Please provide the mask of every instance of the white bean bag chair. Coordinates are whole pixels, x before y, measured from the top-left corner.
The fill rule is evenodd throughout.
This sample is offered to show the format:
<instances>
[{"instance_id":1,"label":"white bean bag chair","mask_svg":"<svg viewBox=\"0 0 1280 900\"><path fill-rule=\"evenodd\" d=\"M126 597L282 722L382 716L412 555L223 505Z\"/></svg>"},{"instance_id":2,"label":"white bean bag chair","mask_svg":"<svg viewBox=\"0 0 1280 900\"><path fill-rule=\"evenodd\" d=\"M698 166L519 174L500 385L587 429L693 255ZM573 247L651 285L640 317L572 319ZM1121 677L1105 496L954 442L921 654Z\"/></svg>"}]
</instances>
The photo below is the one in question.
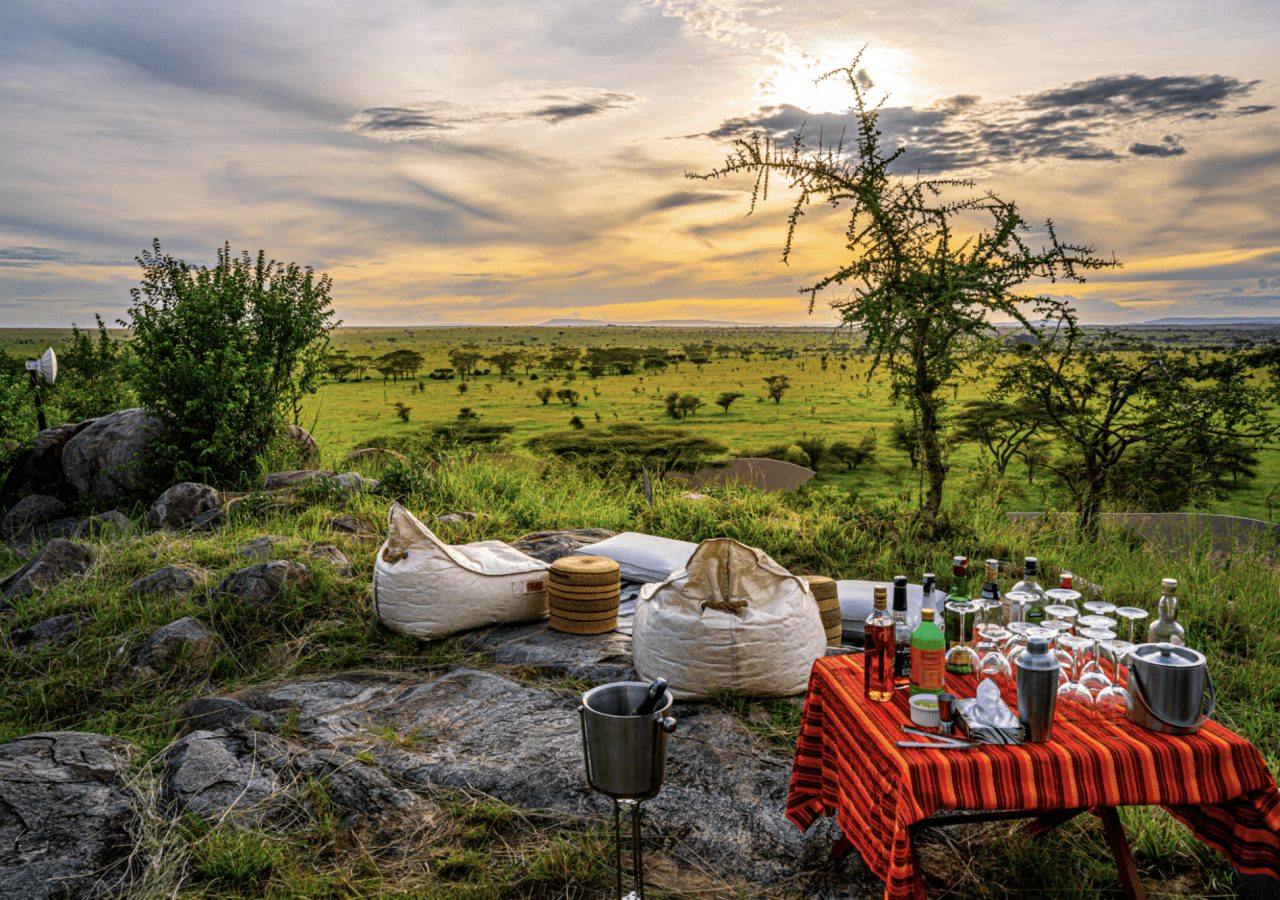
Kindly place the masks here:
<instances>
[{"instance_id":1,"label":"white bean bag chair","mask_svg":"<svg viewBox=\"0 0 1280 900\"><path fill-rule=\"evenodd\" d=\"M826 638L818 608L806 580L791 574L762 551L725 537L702 542L682 569L663 582L643 586L636 608L632 646L635 668L642 681L665 677L674 696L680 699L704 698L723 689L756 696L790 696L805 692L813 662L825 654Z\"/></svg>"},{"instance_id":2,"label":"white bean bag chair","mask_svg":"<svg viewBox=\"0 0 1280 900\"><path fill-rule=\"evenodd\" d=\"M648 583L664 581L677 571L683 568L697 547L695 543L635 532L625 532L600 542L580 548L577 552L586 555L598 556L614 560L619 564L621 580L631 582Z\"/></svg>"},{"instance_id":3,"label":"white bean bag chair","mask_svg":"<svg viewBox=\"0 0 1280 900\"><path fill-rule=\"evenodd\" d=\"M496 624L534 621L547 617L548 605L544 579L549 565L497 540L453 546L445 544L412 514L397 503L389 511L389 536L377 554L373 578L375 613L386 626L395 631L427 639L440 638L463 631Z\"/></svg>"}]
</instances>

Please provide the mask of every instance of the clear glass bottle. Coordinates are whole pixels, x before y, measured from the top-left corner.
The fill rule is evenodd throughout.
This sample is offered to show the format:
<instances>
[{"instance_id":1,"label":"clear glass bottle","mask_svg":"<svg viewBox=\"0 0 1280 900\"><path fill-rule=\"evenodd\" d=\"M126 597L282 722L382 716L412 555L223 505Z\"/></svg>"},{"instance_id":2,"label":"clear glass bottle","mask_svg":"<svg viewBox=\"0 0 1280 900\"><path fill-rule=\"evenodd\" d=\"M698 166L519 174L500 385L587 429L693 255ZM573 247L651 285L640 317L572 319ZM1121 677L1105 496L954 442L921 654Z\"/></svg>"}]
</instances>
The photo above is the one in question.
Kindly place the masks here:
<instances>
[{"instance_id":1,"label":"clear glass bottle","mask_svg":"<svg viewBox=\"0 0 1280 900\"><path fill-rule=\"evenodd\" d=\"M886 702L892 700L895 688L894 677L896 645L894 620L887 610L887 594L884 586L876 586L874 590L874 606L872 614L867 618L864 633L864 680L865 696L873 701Z\"/></svg>"},{"instance_id":2,"label":"clear glass bottle","mask_svg":"<svg viewBox=\"0 0 1280 900\"><path fill-rule=\"evenodd\" d=\"M934 623L935 611L929 607L921 610L922 623L912 632L911 643L912 662L911 669L910 695L925 693L941 693L945 688L945 639L941 629Z\"/></svg>"},{"instance_id":3,"label":"clear glass bottle","mask_svg":"<svg viewBox=\"0 0 1280 900\"><path fill-rule=\"evenodd\" d=\"M895 627L895 651L894 680L896 686L904 686L910 683L910 642L911 630L908 617L907 576L894 576L893 583L892 614Z\"/></svg>"},{"instance_id":4,"label":"clear glass bottle","mask_svg":"<svg viewBox=\"0 0 1280 900\"><path fill-rule=\"evenodd\" d=\"M1035 625L1040 625L1046 617L1044 608L1046 604L1044 590L1037 581L1038 567L1038 560L1034 557L1025 557L1024 562L1024 577L1009 592L1021 592L1034 595L1037 599L1029 605L1025 613L1025 620Z\"/></svg>"},{"instance_id":5,"label":"clear glass bottle","mask_svg":"<svg viewBox=\"0 0 1280 900\"><path fill-rule=\"evenodd\" d=\"M1004 604L999 587L998 576L999 561L995 559L988 559L985 563L984 581L980 594L983 615L982 619L985 624L1004 625Z\"/></svg>"},{"instance_id":6,"label":"clear glass bottle","mask_svg":"<svg viewBox=\"0 0 1280 900\"><path fill-rule=\"evenodd\" d=\"M951 591L944 604L944 632L947 650L961 642L961 613L959 609L952 611L953 604L970 604L968 569L968 558L963 556L955 556L953 560L953 575Z\"/></svg>"},{"instance_id":7,"label":"clear glass bottle","mask_svg":"<svg viewBox=\"0 0 1280 900\"><path fill-rule=\"evenodd\" d=\"M1185 646L1185 629L1177 621L1177 591L1178 583L1176 579L1166 578L1162 580L1162 595L1159 600L1157 611L1157 618L1152 621L1148 628L1148 643L1169 643L1181 646Z\"/></svg>"}]
</instances>

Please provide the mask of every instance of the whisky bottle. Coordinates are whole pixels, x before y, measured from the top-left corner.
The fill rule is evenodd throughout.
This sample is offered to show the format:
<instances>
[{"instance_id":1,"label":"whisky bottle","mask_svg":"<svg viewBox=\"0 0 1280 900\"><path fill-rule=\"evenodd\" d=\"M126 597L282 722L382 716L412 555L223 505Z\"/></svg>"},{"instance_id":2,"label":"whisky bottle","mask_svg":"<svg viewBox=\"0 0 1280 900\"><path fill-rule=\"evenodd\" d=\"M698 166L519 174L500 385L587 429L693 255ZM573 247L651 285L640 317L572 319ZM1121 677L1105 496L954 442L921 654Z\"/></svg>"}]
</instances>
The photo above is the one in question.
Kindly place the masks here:
<instances>
[{"instance_id":1,"label":"whisky bottle","mask_svg":"<svg viewBox=\"0 0 1280 900\"><path fill-rule=\"evenodd\" d=\"M968 559L963 556L955 556L953 560L953 577L951 590L944 605L944 631L947 650L961 641L961 621L964 613L971 601L968 591Z\"/></svg>"},{"instance_id":2,"label":"whisky bottle","mask_svg":"<svg viewBox=\"0 0 1280 900\"><path fill-rule=\"evenodd\" d=\"M913 695L924 693L941 693L945 688L945 639L941 631L934 622L935 615L933 609L923 608L921 612L922 622L911 634L911 679L909 693Z\"/></svg>"},{"instance_id":3,"label":"whisky bottle","mask_svg":"<svg viewBox=\"0 0 1280 900\"><path fill-rule=\"evenodd\" d=\"M872 614L867 618L864 633L864 680L865 696L869 699L880 702L890 701L895 693L894 670L896 648L894 619L888 612L885 586L875 586L874 591L874 606Z\"/></svg>"},{"instance_id":4,"label":"whisky bottle","mask_svg":"<svg viewBox=\"0 0 1280 900\"><path fill-rule=\"evenodd\" d=\"M903 686L910 683L910 642L911 630L908 619L907 576L894 576L893 583L892 615L895 627L895 657L894 676L895 686Z\"/></svg>"}]
</instances>

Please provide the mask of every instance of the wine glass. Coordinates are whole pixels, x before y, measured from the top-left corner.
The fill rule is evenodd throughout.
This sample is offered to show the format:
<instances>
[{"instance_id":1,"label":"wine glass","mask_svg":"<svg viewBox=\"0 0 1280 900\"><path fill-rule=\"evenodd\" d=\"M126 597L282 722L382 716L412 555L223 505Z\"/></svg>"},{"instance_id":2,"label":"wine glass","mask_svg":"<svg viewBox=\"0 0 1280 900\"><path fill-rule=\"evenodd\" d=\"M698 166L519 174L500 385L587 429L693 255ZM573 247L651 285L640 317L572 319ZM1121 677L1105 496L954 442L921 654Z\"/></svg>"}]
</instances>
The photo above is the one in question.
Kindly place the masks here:
<instances>
[{"instance_id":1,"label":"wine glass","mask_svg":"<svg viewBox=\"0 0 1280 900\"><path fill-rule=\"evenodd\" d=\"M1114 721L1126 718L1128 711L1132 705L1130 695L1126 689L1117 683L1113 683L1099 692L1095 700L1096 709L1104 718Z\"/></svg>"},{"instance_id":2,"label":"wine glass","mask_svg":"<svg viewBox=\"0 0 1280 900\"><path fill-rule=\"evenodd\" d=\"M1010 591L1004 596L1009 603L1009 624L1026 621L1026 610L1037 601L1036 595L1025 591Z\"/></svg>"},{"instance_id":3,"label":"wine glass","mask_svg":"<svg viewBox=\"0 0 1280 900\"><path fill-rule=\"evenodd\" d=\"M1027 631L1034 626L1026 621L1019 620L1010 622L1006 628L1008 635L1005 644L1004 652L1011 666L1015 664L1018 657L1027 647Z\"/></svg>"},{"instance_id":4,"label":"wine glass","mask_svg":"<svg viewBox=\"0 0 1280 900\"><path fill-rule=\"evenodd\" d=\"M1111 617L1099 614L1090 614L1079 617L1077 624L1078 628L1088 629L1093 628L1101 628L1115 631L1118 623L1116 619Z\"/></svg>"},{"instance_id":5,"label":"wine glass","mask_svg":"<svg viewBox=\"0 0 1280 900\"><path fill-rule=\"evenodd\" d=\"M975 647L980 657L978 670L982 678L994 678L1000 681L1013 677L1013 671L1009 661L1001 650L1001 644L1009 635L1004 627L995 623L984 623L978 626L979 641Z\"/></svg>"},{"instance_id":6,"label":"wine glass","mask_svg":"<svg viewBox=\"0 0 1280 900\"><path fill-rule=\"evenodd\" d=\"M1046 606L1045 611L1049 616L1051 622L1055 621L1065 623L1071 631L1075 631L1075 624L1079 617L1078 611L1074 606L1067 604L1056 603Z\"/></svg>"},{"instance_id":7,"label":"wine glass","mask_svg":"<svg viewBox=\"0 0 1280 900\"><path fill-rule=\"evenodd\" d=\"M1107 675L1101 663L1101 642L1115 639L1114 631L1102 628L1087 628L1083 633L1084 637L1091 641L1091 656L1080 671L1078 680L1081 685L1088 689L1095 699L1104 690L1112 686L1112 681Z\"/></svg>"},{"instance_id":8,"label":"wine glass","mask_svg":"<svg viewBox=\"0 0 1280 900\"><path fill-rule=\"evenodd\" d=\"M1058 690L1059 701L1084 711L1092 710L1094 704L1093 693L1076 679L1080 669L1080 652L1091 643L1091 639L1078 635L1065 633L1058 636L1058 644L1068 651L1067 681L1061 684Z\"/></svg>"},{"instance_id":9,"label":"wine glass","mask_svg":"<svg viewBox=\"0 0 1280 900\"><path fill-rule=\"evenodd\" d=\"M1127 606L1118 608L1113 612L1120 618L1128 621L1128 633L1127 640L1132 643L1134 639L1135 626L1137 622L1144 620L1149 617L1149 612L1141 608Z\"/></svg>"},{"instance_id":10,"label":"wine glass","mask_svg":"<svg viewBox=\"0 0 1280 900\"><path fill-rule=\"evenodd\" d=\"M1089 613L1100 615L1109 615L1116 610L1116 605L1107 601L1099 600L1092 600L1084 602L1083 607Z\"/></svg>"},{"instance_id":11,"label":"wine glass","mask_svg":"<svg viewBox=\"0 0 1280 900\"><path fill-rule=\"evenodd\" d=\"M1051 604L1069 606L1078 612L1082 594L1078 591L1072 589L1062 588L1049 589L1045 593L1047 598Z\"/></svg>"}]
</instances>

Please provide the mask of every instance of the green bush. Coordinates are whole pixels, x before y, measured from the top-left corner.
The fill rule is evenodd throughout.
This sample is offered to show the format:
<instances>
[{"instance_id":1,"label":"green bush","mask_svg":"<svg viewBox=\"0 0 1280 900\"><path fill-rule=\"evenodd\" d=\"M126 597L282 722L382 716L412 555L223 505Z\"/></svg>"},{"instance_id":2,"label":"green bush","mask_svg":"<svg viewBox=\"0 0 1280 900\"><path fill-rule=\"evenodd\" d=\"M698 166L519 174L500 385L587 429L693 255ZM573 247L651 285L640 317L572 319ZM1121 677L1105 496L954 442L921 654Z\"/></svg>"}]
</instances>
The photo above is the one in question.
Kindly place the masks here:
<instances>
[{"instance_id":1,"label":"green bush","mask_svg":"<svg viewBox=\"0 0 1280 900\"><path fill-rule=\"evenodd\" d=\"M725 452L724 446L712 440L694 436L680 429L647 427L635 424L621 423L599 430L585 431L551 432L537 437L528 442L528 446L540 453L547 453L599 473L618 470L637 473L643 464L652 472L675 470L694 471Z\"/></svg>"},{"instance_id":2,"label":"green bush","mask_svg":"<svg viewBox=\"0 0 1280 900\"><path fill-rule=\"evenodd\" d=\"M74 422L103 415L130 406L135 400L132 388L131 349L128 344L111 338L100 315L95 315L97 338L74 325L70 344L59 356L59 375L53 399L62 421Z\"/></svg>"},{"instance_id":3,"label":"green bush","mask_svg":"<svg viewBox=\"0 0 1280 900\"><path fill-rule=\"evenodd\" d=\"M165 418L170 426L162 438L153 442L151 463L166 480L197 480L220 484L246 482L256 473L255 460L264 452L306 393L314 392L327 354L329 332L335 327L329 294L331 281L307 268L267 260L265 254L233 256L228 244L219 250L215 267L196 267L162 253L159 240L137 259L143 271L142 286L131 291L133 303L128 312L138 364L135 382L140 402Z\"/></svg>"}]
</instances>

